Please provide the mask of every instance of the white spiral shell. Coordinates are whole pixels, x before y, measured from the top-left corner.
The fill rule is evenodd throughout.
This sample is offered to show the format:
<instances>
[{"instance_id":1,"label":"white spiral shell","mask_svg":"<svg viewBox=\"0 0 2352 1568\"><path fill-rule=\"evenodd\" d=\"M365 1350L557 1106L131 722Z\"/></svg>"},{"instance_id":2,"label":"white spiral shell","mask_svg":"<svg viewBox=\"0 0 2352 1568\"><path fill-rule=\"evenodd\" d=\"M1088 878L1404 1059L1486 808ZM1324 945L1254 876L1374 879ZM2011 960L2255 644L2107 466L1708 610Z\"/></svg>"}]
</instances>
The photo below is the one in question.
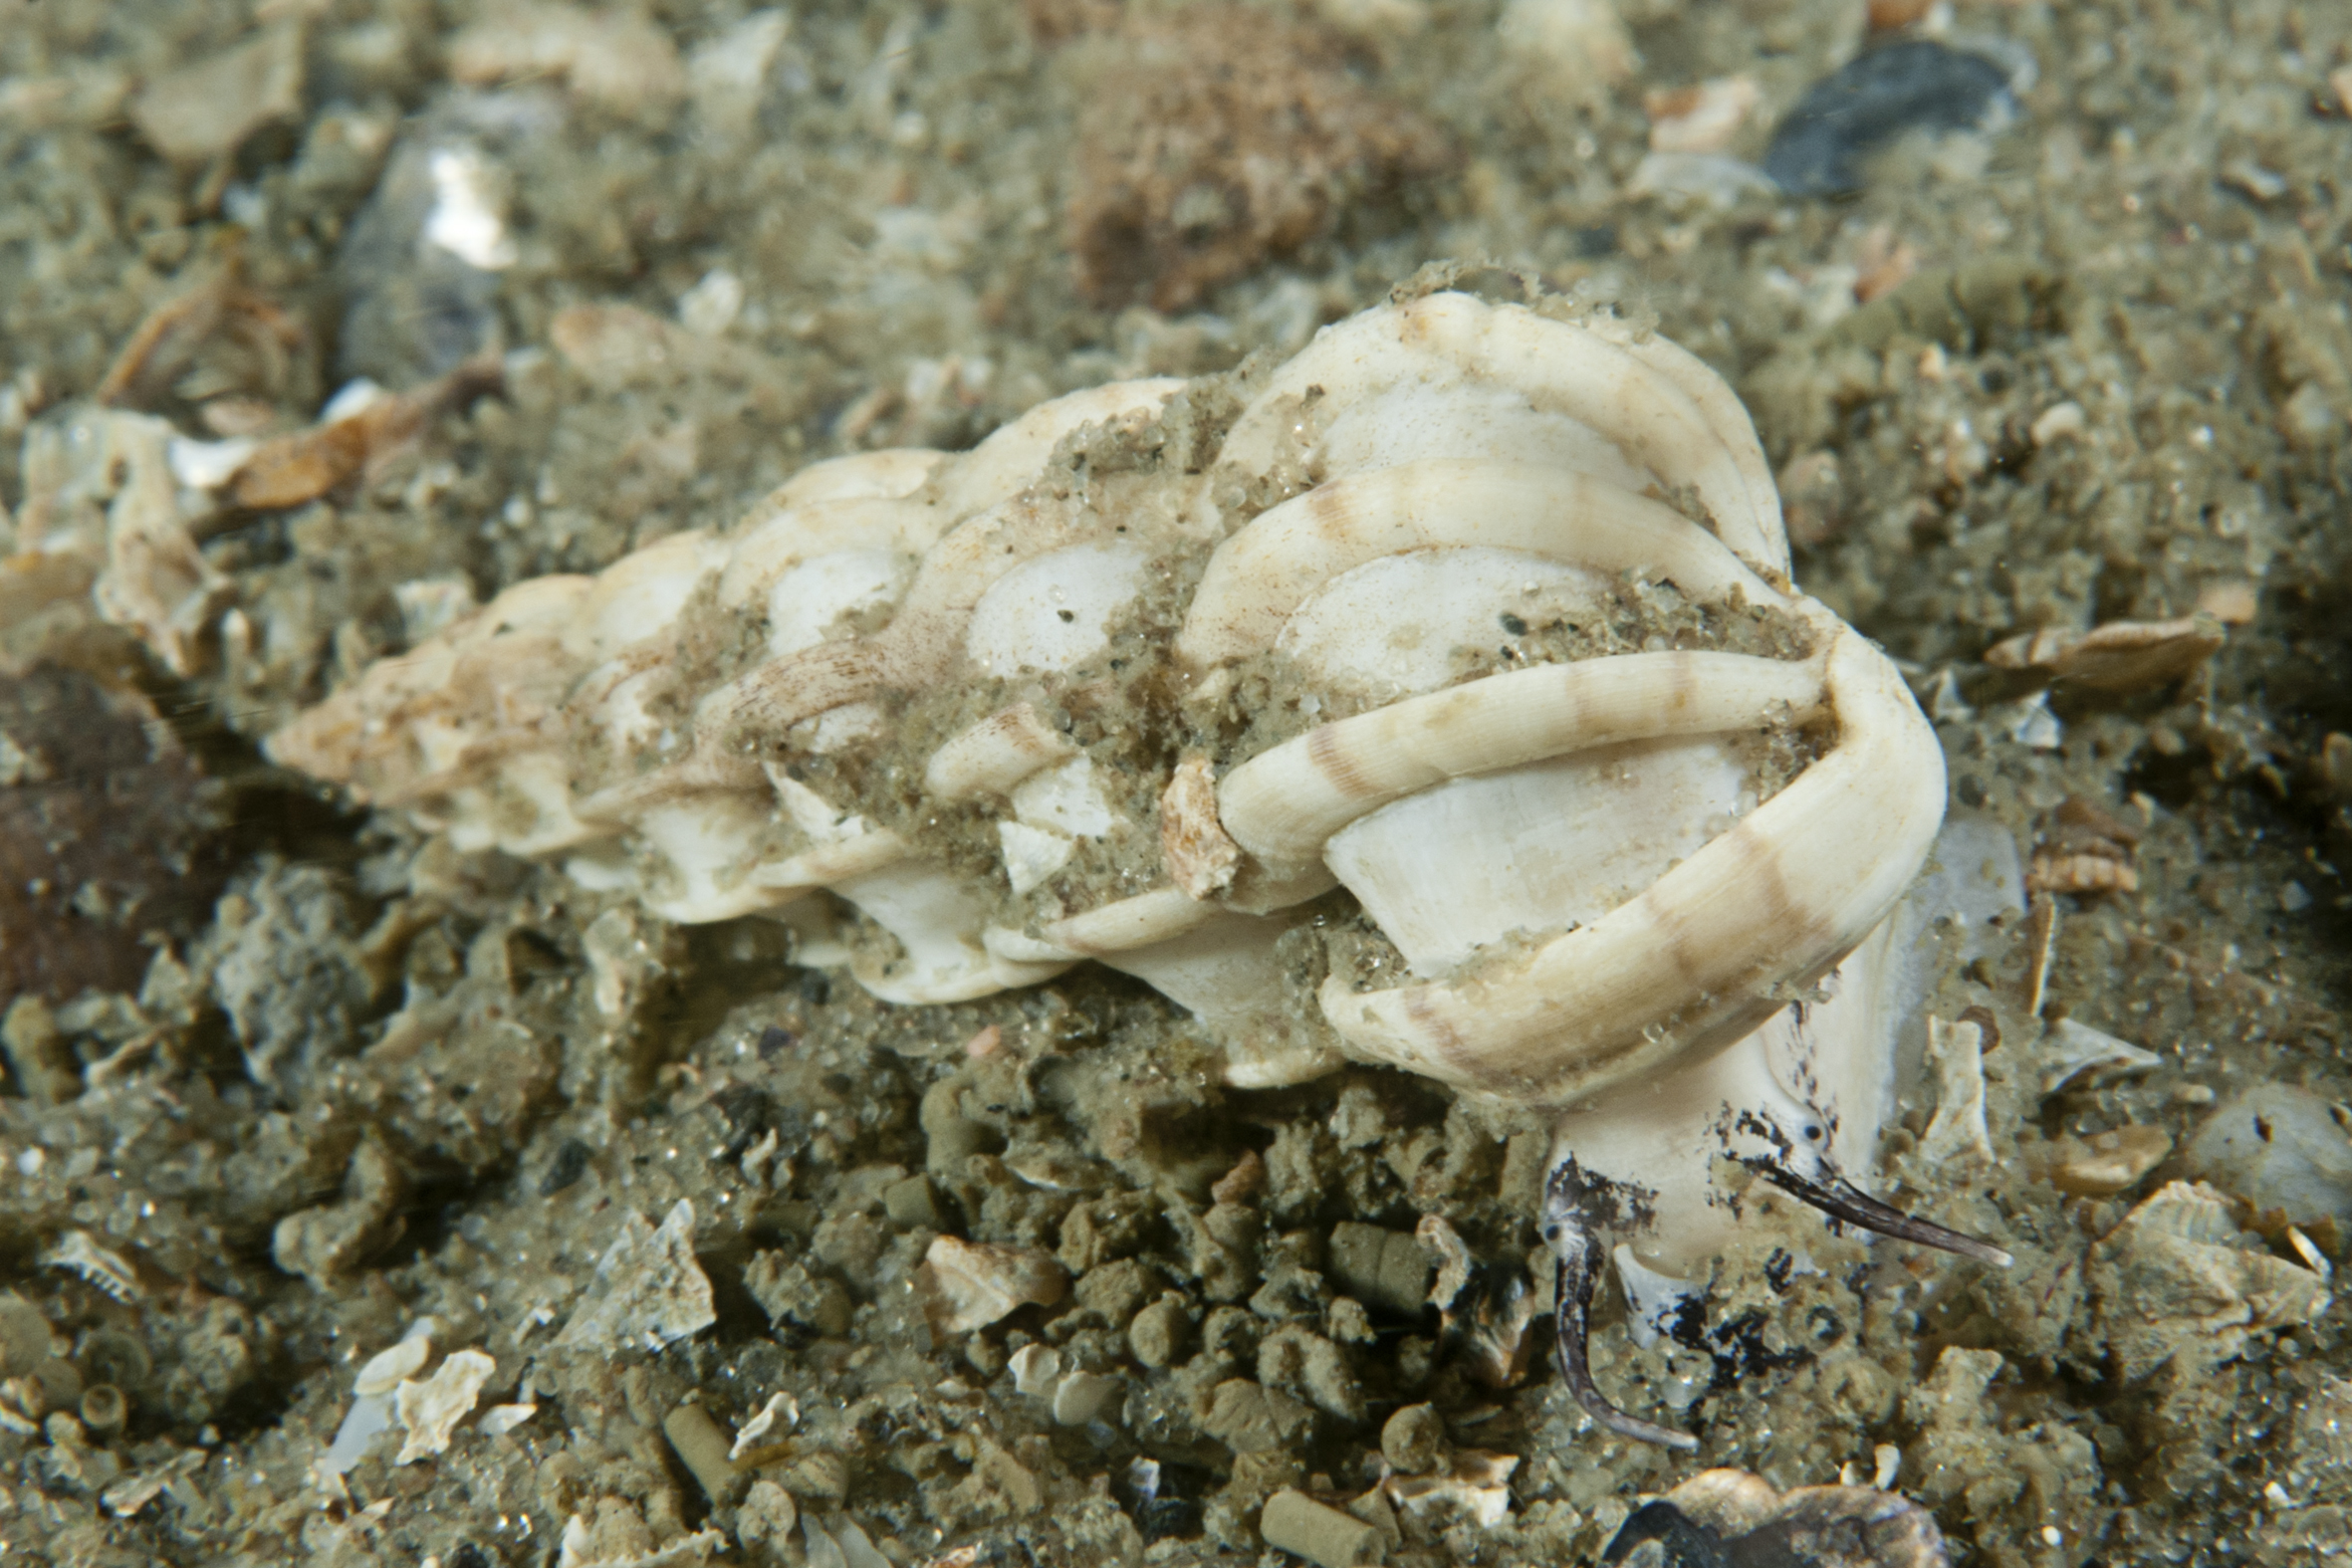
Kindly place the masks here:
<instances>
[{"instance_id":1,"label":"white spiral shell","mask_svg":"<svg viewBox=\"0 0 2352 1568\"><path fill-rule=\"evenodd\" d=\"M440 828L459 846L562 859L573 876L689 923L777 911L826 889L866 917L853 973L891 1002L970 1000L1094 958L1139 976L1198 1013L1226 1043L1233 1082L1288 1082L1349 1055L1522 1100L1569 1104L1743 1036L1836 964L1883 918L1926 855L1944 805L1941 748L1889 661L1823 606L1793 590L1772 480L1743 408L1717 375L1679 347L1606 319L1574 321L1444 292L1372 310L1331 328L1271 373L1117 383L1048 402L966 453L878 452L813 466L724 533L666 537L594 575L530 580L307 713L272 741L276 758Z\"/></svg>"}]
</instances>

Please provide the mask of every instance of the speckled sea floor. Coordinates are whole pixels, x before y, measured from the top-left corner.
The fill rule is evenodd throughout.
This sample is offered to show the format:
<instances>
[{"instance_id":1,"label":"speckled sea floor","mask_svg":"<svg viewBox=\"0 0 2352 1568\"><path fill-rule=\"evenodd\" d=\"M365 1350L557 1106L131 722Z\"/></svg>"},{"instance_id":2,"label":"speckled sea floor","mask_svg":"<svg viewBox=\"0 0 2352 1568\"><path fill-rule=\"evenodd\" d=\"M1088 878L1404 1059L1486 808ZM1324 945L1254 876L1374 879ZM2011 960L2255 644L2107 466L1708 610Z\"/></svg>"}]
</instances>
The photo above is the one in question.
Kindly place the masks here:
<instances>
[{"instance_id":1,"label":"speckled sea floor","mask_svg":"<svg viewBox=\"0 0 2352 1568\"><path fill-rule=\"evenodd\" d=\"M2323 1117L2296 1157L2322 1168L2299 1215L2228 1201L2192 1255L2124 1224L2165 1181L2193 1174L2178 1152L2120 1192L2070 1197L2052 1176L2101 1133L2151 1128L2183 1146L2214 1108L2262 1083L2352 1100L2341 1053L2352 845L2352 12L2340 5L1881 3L1886 23L2021 68L2005 127L1888 150L1847 197L1647 171L1653 93L1743 78L1755 103L1722 153L1761 159L1772 125L1867 39L1862 6L1840 0L1329 0L1293 9L1038 1L799 6L0 0L0 544L31 551L47 518L39 444L105 388L196 440L304 427L361 375L405 392L469 355L502 354L504 391L442 408L417 442L296 505L203 508L209 611L176 671L85 597L0 576L0 1564L1253 1561L1271 1493L1356 1498L1380 1477L1383 1426L1429 1406L1455 1448L1518 1456L1499 1523L1443 1503L1389 1522L1391 1562L1593 1560L1644 1492L1737 1464L1783 1487L1875 1473L1933 1508L1958 1560L2000 1565L2327 1561L2352 1546L2352 1352L2336 1305L2298 1322L2310 1262L2352 1243L2352 1158ZM1629 1406L1677 1414L1703 1441L1687 1458L1595 1434L1548 1378L1495 1391L1472 1379L1416 1293L1429 1264L1407 1238L1425 1214L1502 1267L1534 1248L1541 1140L1395 1075L1360 1070L1279 1093L1216 1086L1208 1049L1180 1012L1101 973L948 1008L890 1009L759 921L677 930L539 867L456 852L261 760L256 742L450 606L688 528L715 527L814 458L871 446L963 446L1046 396L1119 376L1220 371L1286 351L1443 258L1498 269L1466 276L1497 298L1530 287L1614 306L1693 348L1755 410L1800 539L1795 576L1904 660L1947 745L1955 798L2035 844L2108 846L2137 872L2135 891L2052 893L1931 1005L1986 1006L2004 1043L1986 1059L1995 1160L1933 1167L1911 1156L1937 1099L1924 1079L1888 1159L1901 1198L2019 1254L2009 1273L1826 1238L1811 1216L1760 1204L1753 1241L1722 1261L1712 1353L1636 1348L1604 1301L1595 1369ZM714 1322L659 1351L556 1343L623 1229L690 1204ZM376 1354L428 1317L434 1367L484 1353L483 1407L442 1452L396 1465L396 1433L334 1478L314 1467ZM2034 683L1986 661L2003 639L2204 611L2228 640L2197 672L2119 693ZM940 1233L1051 1253L1068 1291L969 1335L934 1335L912 1272ZM2044 1039L2063 1019L2156 1054L2138 1071L2044 1092ZM1090 1421L1016 1388L1033 1346L1111 1381ZM734 1473L703 1451L788 1394L800 1412L790 1447ZM176 299L234 304L156 338L139 374L107 386L142 320ZM1221 183L1239 156L1270 147L1286 176L1243 200ZM453 180L489 224L423 242ZM1390 1458L1428 1458L1429 1415L1397 1426ZM1775 1249L1805 1248L1825 1272L1790 1277ZM1160 1464L1160 1497L1135 1492L1136 1461Z\"/></svg>"}]
</instances>

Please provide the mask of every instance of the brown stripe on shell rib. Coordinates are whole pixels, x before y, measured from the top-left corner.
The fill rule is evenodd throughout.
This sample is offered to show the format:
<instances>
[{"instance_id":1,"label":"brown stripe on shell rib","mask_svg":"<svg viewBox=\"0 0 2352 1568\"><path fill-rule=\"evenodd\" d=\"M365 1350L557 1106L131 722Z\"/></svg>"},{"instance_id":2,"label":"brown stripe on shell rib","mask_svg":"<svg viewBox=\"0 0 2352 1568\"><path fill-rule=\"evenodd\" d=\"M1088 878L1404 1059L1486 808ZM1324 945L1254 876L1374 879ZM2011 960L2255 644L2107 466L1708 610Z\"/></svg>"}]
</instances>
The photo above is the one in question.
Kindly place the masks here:
<instances>
[{"instance_id":1,"label":"brown stripe on shell rib","mask_svg":"<svg viewBox=\"0 0 2352 1568\"><path fill-rule=\"evenodd\" d=\"M1340 724L1327 724L1309 732L1305 739L1309 757L1318 773L1338 791L1349 798L1359 798L1380 792L1379 786L1365 777L1361 767L1351 756L1352 749L1342 743L1342 730Z\"/></svg>"}]
</instances>

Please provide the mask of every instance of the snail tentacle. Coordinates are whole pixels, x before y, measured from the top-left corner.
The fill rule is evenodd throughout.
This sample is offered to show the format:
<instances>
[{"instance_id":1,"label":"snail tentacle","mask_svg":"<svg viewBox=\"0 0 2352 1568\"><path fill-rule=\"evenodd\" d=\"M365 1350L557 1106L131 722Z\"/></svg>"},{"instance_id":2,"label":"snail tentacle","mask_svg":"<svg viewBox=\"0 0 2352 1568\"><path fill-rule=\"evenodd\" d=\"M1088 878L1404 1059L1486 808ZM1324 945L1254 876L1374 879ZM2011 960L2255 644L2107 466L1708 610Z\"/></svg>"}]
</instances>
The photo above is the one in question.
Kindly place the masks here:
<instances>
[{"instance_id":1,"label":"snail tentacle","mask_svg":"<svg viewBox=\"0 0 2352 1568\"><path fill-rule=\"evenodd\" d=\"M1636 1418L1616 1407L1599 1391L1591 1376L1587 1353L1590 1307L1595 1281L1592 1238L1570 1225L1564 1226L1553 1242L1557 1259L1555 1283L1555 1352L1562 1383L1581 1409L1602 1427L1632 1439L1684 1451L1695 1451L1699 1444L1691 1435Z\"/></svg>"},{"instance_id":2,"label":"snail tentacle","mask_svg":"<svg viewBox=\"0 0 2352 1568\"><path fill-rule=\"evenodd\" d=\"M1926 1245L2000 1267L2009 1267L2015 1259L2005 1249L1903 1212L1862 1191L1826 1161L1819 1161L1816 1173L1808 1178L1784 1163L1766 1158L1751 1158L1741 1162L1759 1177L1831 1218L1883 1235Z\"/></svg>"}]
</instances>

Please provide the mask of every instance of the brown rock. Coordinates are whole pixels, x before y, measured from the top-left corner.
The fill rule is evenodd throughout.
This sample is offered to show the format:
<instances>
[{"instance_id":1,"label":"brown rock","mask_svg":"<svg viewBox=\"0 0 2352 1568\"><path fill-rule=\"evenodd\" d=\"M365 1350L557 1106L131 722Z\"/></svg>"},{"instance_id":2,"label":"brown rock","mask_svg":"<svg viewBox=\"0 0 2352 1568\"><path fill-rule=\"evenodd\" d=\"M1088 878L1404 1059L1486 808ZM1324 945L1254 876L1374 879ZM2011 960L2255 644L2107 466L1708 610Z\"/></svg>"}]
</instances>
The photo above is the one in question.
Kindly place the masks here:
<instances>
[{"instance_id":1,"label":"brown rock","mask_svg":"<svg viewBox=\"0 0 2352 1568\"><path fill-rule=\"evenodd\" d=\"M1206 291L1326 234L1344 209L1447 167L1454 152L1440 129L1364 85L1351 71L1345 40L1319 27L1289 22L1254 7L1211 4L1168 15L1132 15L1117 30L1086 45L1084 94L1067 225L1080 289L1099 305L1114 306L1141 299L1162 312L1181 310Z\"/></svg>"},{"instance_id":2,"label":"brown rock","mask_svg":"<svg viewBox=\"0 0 2352 1568\"><path fill-rule=\"evenodd\" d=\"M211 790L148 704L133 692L55 665L38 665L17 677L0 668L0 998L43 997L60 1004L86 989L135 990L152 956L148 932L186 932L199 925L222 881Z\"/></svg>"}]
</instances>

